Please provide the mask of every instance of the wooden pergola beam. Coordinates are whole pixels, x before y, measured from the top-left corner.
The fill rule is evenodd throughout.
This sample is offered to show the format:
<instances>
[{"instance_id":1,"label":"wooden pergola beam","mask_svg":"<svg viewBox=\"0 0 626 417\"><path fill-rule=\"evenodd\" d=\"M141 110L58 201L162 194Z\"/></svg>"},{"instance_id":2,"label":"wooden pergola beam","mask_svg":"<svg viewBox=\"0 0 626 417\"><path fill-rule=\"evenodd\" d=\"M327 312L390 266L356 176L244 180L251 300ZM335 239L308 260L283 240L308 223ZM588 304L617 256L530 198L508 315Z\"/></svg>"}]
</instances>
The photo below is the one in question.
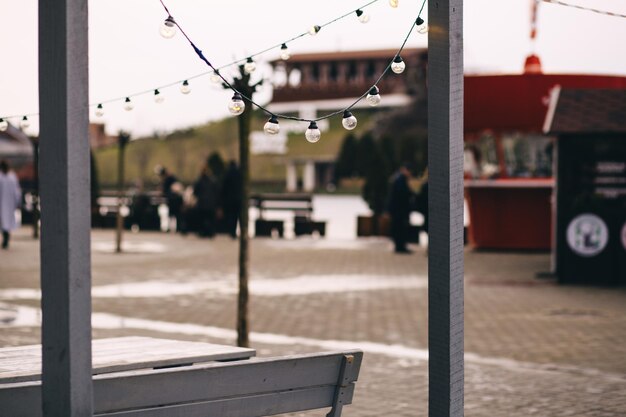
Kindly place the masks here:
<instances>
[{"instance_id":1,"label":"wooden pergola beam","mask_svg":"<svg viewBox=\"0 0 626 417\"><path fill-rule=\"evenodd\" d=\"M463 0L435 0L429 2L428 87L428 144L429 188L429 417L463 417L464 395L464 316L463 205L464 199L463 176L463 45L462 10Z\"/></svg>"},{"instance_id":2,"label":"wooden pergola beam","mask_svg":"<svg viewBox=\"0 0 626 417\"><path fill-rule=\"evenodd\" d=\"M39 0L39 94L40 116L40 180L42 214L41 248L42 330L43 387L42 398L44 416L75 417L92 415L91 339L90 184L88 122L88 23L87 0Z\"/></svg>"}]
</instances>

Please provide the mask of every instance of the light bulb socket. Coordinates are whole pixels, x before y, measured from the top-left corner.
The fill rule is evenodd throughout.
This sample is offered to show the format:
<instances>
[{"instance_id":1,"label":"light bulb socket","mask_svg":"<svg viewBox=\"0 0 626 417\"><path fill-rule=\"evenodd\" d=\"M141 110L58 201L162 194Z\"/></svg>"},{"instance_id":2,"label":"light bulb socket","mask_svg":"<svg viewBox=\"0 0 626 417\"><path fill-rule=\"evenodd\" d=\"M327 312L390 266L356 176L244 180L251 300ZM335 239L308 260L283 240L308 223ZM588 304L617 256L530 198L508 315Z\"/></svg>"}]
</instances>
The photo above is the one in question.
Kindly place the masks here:
<instances>
[{"instance_id":1,"label":"light bulb socket","mask_svg":"<svg viewBox=\"0 0 626 417\"><path fill-rule=\"evenodd\" d=\"M126 97L125 99L125 103L130 103L131 101L129 97Z\"/></svg>"},{"instance_id":2,"label":"light bulb socket","mask_svg":"<svg viewBox=\"0 0 626 417\"><path fill-rule=\"evenodd\" d=\"M253 57L248 57L246 61L248 63L252 63L254 62L252 58Z\"/></svg>"},{"instance_id":3,"label":"light bulb socket","mask_svg":"<svg viewBox=\"0 0 626 417\"><path fill-rule=\"evenodd\" d=\"M189 85L188 80L184 80L182 84L183 86L187 86Z\"/></svg>"},{"instance_id":4,"label":"light bulb socket","mask_svg":"<svg viewBox=\"0 0 626 417\"><path fill-rule=\"evenodd\" d=\"M156 96L160 94L160 91L157 89L154 90L154 95Z\"/></svg>"},{"instance_id":5,"label":"light bulb socket","mask_svg":"<svg viewBox=\"0 0 626 417\"><path fill-rule=\"evenodd\" d=\"M268 122L271 123L275 124L279 124L279 122L277 116L272 114Z\"/></svg>"},{"instance_id":6,"label":"light bulb socket","mask_svg":"<svg viewBox=\"0 0 626 417\"><path fill-rule=\"evenodd\" d=\"M97 107L97 109L103 109L103 105L102 104L98 104Z\"/></svg>"},{"instance_id":7,"label":"light bulb socket","mask_svg":"<svg viewBox=\"0 0 626 417\"><path fill-rule=\"evenodd\" d=\"M23 116L22 121L28 121L28 117L27 116Z\"/></svg>"},{"instance_id":8,"label":"light bulb socket","mask_svg":"<svg viewBox=\"0 0 626 417\"><path fill-rule=\"evenodd\" d=\"M379 94L379 90L377 86L373 86L369 91L369 93L367 94L374 96L372 95L377 95Z\"/></svg>"},{"instance_id":9,"label":"light bulb socket","mask_svg":"<svg viewBox=\"0 0 626 417\"><path fill-rule=\"evenodd\" d=\"M396 55L393 61L395 63L399 63L403 62L403 59L399 56L401 55Z\"/></svg>"},{"instance_id":10,"label":"light bulb socket","mask_svg":"<svg viewBox=\"0 0 626 417\"><path fill-rule=\"evenodd\" d=\"M418 17L415 22L416 26L421 26L426 21L420 17Z\"/></svg>"},{"instance_id":11,"label":"light bulb socket","mask_svg":"<svg viewBox=\"0 0 626 417\"><path fill-rule=\"evenodd\" d=\"M357 9L356 12L357 17L358 17L362 16L364 12L360 9Z\"/></svg>"},{"instance_id":12,"label":"light bulb socket","mask_svg":"<svg viewBox=\"0 0 626 417\"><path fill-rule=\"evenodd\" d=\"M318 125L317 125L316 121L311 121L309 127L307 128L313 130L318 129Z\"/></svg>"},{"instance_id":13,"label":"light bulb socket","mask_svg":"<svg viewBox=\"0 0 626 417\"><path fill-rule=\"evenodd\" d=\"M238 92L235 92L232 98L233 101L242 101L243 99L242 95Z\"/></svg>"},{"instance_id":14,"label":"light bulb socket","mask_svg":"<svg viewBox=\"0 0 626 417\"><path fill-rule=\"evenodd\" d=\"M351 112L349 110L345 110L343 114L343 119L348 118L353 116Z\"/></svg>"},{"instance_id":15,"label":"light bulb socket","mask_svg":"<svg viewBox=\"0 0 626 417\"><path fill-rule=\"evenodd\" d=\"M285 44L287 43L284 43L282 44L280 49L283 50L283 51L288 49L287 45Z\"/></svg>"},{"instance_id":16,"label":"light bulb socket","mask_svg":"<svg viewBox=\"0 0 626 417\"><path fill-rule=\"evenodd\" d=\"M317 25L314 25L313 28L315 33L319 33L320 29L321 31L321 26Z\"/></svg>"},{"instance_id":17,"label":"light bulb socket","mask_svg":"<svg viewBox=\"0 0 626 417\"><path fill-rule=\"evenodd\" d=\"M170 14L165 20L165 25L169 27L173 27L177 24L176 23L174 19Z\"/></svg>"}]
</instances>

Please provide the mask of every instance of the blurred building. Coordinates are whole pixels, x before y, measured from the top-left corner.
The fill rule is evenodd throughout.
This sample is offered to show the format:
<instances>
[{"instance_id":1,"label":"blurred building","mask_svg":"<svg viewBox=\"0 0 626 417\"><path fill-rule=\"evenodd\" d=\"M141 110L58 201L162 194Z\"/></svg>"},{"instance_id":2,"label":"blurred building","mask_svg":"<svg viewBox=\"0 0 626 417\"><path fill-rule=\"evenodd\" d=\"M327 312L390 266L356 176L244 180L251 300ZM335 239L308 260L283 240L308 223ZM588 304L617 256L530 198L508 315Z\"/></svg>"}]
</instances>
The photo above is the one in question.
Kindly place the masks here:
<instances>
[{"instance_id":1,"label":"blurred building","mask_svg":"<svg viewBox=\"0 0 626 417\"><path fill-rule=\"evenodd\" d=\"M427 53L426 49L407 48L401 53L407 68L401 77L390 72L378 82L379 77L395 56L398 51L393 49L301 54L291 56L289 60L278 60L270 62L273 68L273 97L268 107L272 112L293 114L302 118L313 119L321 112L335 111L350 106L376 83L383 99L379 107L384 108L406 106L421 95L426 96L426 79ZM332 182L335 155L321 155L315 156L294 155L282 157L282 162L286 167L287 191L296 191L300 183L305 191L312 191L317 187L326 185ZM290 132L306 129L301 123L281 122L281 131ZM328 122L324 120L317 123L323 132L328 129ZM371 107L362 100L354 106L355 109ZM304 179L299 180L296 175L301 170Z\"/></svg>"},{"instance_id":2,"label":"blurred building","mask_svg":"<svg viewBox=\"0 0 626 417\"><path fill-rule=\"evenodd\" d=\"M34 178L33 159L33 146L28 136L21 130L9 124L7 130L0 133L0 160L7 160L10 164L12 168L16 173L22 184L30 185Z\"/></svg>"},{"instance_id":3,"label":"blurred building","mask_svg":"<svg viewBox=\"0 0 626 417\"><path fill-rule=\"evenodd\" d=\"M378 86L384 99L380 105L384 107L404 106L411 102L411 97L420 91L416 86L425 84L427 57L426 49L406 49L402 53L402 57L407 67L402 76L395 76L391 73L384 77L377 83L378 78L398 51L390 49L325 53L295 54L288 61L278 60L271 62L274 72L274 89L270 109L275 112L283 113L292 112L299 113L303 112L335 110L348 107L374 84ZM355 108L368 107L365 101L355 104Z\"/></svg>"},{"instance_id":4,"label":"blurred building","mask_svg":"<svg viewBox=\"0 0 626 417\"><path fill-rule=\"evenodd\" d=\"M465 157L466 194L469 206L470 222L469 238L473 245L478 248L549 250L554 244L553 192L554 188L554 136L543 133L543 126L549 107L551 90L557 86L566 89L574 88L619 90L626 89L626 77L598 75L552 74L542 74L540 59L533 55L527 58L524 73L516 75L466 75L465 80L465 113L464 124L466 152Z\"/></svg>"},{"instance_id":5,"label":"blurred building","mask_svg":"<svg viewBox=\"0 0 626 417\"><path fill-rule=\"evenodd\" d=\"M105 125L102 123L89 123L89 138L91 149L98 149L103 147L107 147L118 143L118 136L113 136L107 135L105 131Z\"/></svg>"}]
</instances>

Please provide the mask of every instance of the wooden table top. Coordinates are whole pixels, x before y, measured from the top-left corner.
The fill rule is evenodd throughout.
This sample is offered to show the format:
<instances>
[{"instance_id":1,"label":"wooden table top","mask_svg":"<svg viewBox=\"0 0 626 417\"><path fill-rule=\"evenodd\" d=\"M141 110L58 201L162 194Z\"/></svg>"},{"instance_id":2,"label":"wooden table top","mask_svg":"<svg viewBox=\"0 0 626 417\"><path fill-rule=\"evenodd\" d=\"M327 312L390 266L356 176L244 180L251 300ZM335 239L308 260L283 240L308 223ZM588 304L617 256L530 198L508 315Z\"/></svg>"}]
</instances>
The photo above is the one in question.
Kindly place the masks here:
<instances>
[{"instance_id":1,"label":"wooden table top","mask_svg":"<svg viewBox=\"0 0 626 417\"><path fill-rule=\"evenodd\" d=\"M92 341L92 353L93 375L140 369L182 366L213 361L223 361L247 359L254 356L256 352L252 349L206 343L181 341L143 337L123 337L119 338L97 339ZM24 346L0 348L0 384L30 381L37 381L41 379L41 345Z\"/></svg>"}]
</instances>

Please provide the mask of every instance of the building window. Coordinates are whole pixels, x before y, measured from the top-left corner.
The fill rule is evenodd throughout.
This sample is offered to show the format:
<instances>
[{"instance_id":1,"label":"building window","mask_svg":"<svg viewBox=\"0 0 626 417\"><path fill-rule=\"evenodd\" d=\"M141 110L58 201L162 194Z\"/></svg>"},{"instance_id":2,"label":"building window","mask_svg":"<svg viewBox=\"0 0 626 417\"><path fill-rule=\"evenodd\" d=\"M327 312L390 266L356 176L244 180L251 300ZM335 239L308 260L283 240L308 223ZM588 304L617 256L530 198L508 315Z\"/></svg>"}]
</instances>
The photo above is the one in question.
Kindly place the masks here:
<instances>
[{"instance_id":1,"label":"building window","mask_svg":"<svg viewBox=\"0 0 626 417\"><path fill-rule=\"evenodd\" d=\"M508 177L521 178L543 178L552 176L552 160L553 140L549 137L538 135L527 135L519 133L503 134L502 141L506 169Z\"/></svg>"},{"instance_id":2,"label":"building window","mask_svg":"<svg viewBox=\"0 0 626 417\"><path fill-rule=\"evenodd\" d=\"M494 135L490 133L484 133L475 141L465 144L464 163L464 169L466 177L479 179L494 178L498 177L500 173L498 161L496 139Z\"/></svg>"}]
</instances>

